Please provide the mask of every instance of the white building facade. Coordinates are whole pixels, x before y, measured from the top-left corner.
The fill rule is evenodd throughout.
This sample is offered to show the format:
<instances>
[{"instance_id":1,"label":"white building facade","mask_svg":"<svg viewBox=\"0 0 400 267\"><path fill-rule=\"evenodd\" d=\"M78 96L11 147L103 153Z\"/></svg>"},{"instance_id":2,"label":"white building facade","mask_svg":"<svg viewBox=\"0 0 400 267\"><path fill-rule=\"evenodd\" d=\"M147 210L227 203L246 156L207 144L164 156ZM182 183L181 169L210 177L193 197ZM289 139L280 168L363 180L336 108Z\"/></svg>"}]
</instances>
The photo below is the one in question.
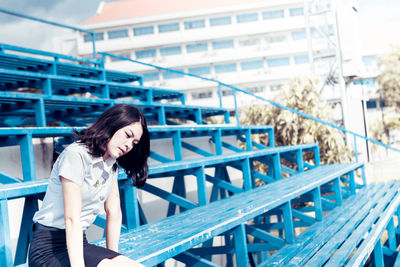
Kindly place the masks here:
<instances>
[{"instance_id":1,"label":"white building facade","mask_svg":"<svg viewBox=\"0 0 400 267\"><path fill-rule=\"evenodd\" d=\"M219 1L207 0L172 0L167 2L160 0L127 0L100 4L96 14L82 23L80 27L96 32L96 51L106 52L118 56L217 80L269 99L284 85L297 77L319 76L322 84L332 74L338 83L329 90L324 90L324 97L330 101L347 103L348 108L334 116L333 120L341 120L343 115L347 117L346 129L365 135L365 111L376 111L380 106L376 96L377 86L373 80L379 73L376 54L363 54L358 17L358 1L333 0L309 1L297 0L223 0ZM186 92L186 103L196 105L219 106L217 83L202 80L111 57L106 57L106 67L129 72L143 73L145 86L149 86L181 90ZM77 37L77 56L91 57L92 53L91 36L82 34ZM231 89L222 87L222 106L233 109L234 105ZM242 95L236 99L239 106L249 104L253 98Z\"/></svg>"},{"instance_id":2,"label":"white building facade","mask_svg":"<svg viewBox=\"0 0 400 267\"><path fill-rule=\"evenodd\" d=\"M307 33L304 11L304 1L292 0L278 1L274 0L262 1L253 0L243 1L234 0L214 1L207 0L197 1L183 1L179 0L167 1L153 0L147 1L138 0L104 3L100 5L97 14L82 23L81 27L96 32L96 50L103 52L218 80L268 98L284 84L289 83L294 77L311 76L309 52L308 33L316 38L313 49L323 49L324 43L323 37L319 37L313 29ZM188 104L219 106L218 91L216 83L183 76L173 72L161 71L142 65L107 57L106 67L131 72L143 73L145 85L150 86L182 90L186 92ZM90 35L79 35L78 40L78 56L91 56L92 48ZM230 88L222 88L224 106L229 108L233 105ZM329 35L334 35L334 21L327 21ZM320 45L317 38L321 38Z\"/></svg>"}]
</instances>

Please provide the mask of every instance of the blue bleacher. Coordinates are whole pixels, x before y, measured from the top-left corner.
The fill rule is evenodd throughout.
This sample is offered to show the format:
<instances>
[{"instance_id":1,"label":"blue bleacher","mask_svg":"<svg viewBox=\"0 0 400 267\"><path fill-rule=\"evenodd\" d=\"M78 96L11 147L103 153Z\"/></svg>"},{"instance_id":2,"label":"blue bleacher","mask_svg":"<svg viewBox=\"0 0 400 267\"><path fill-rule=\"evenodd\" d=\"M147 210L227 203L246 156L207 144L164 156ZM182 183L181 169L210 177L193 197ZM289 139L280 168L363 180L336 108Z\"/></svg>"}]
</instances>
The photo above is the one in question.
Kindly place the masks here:
<instances>
[{"instance_id":1,"label":"blue bleacher","mask_svg":"<svg viewBox=\"0 0 400 267\"><path fill-rule=\"evenodd\" d=\"M211 260L213 255L224 255L226 266L309 266L358 266L370 261L380 266L397 255L399 229L398 225L400 196L398 183L375 184L367 185L363 163L355 162L351 163L321 165L318 143L276 146L273 125L243 126L229 124L229 110L222 108L185 105L184 92L143 86L141 75L104 69L101 61L74 58L64 55L0 44L0 147L18 147L21 154L22 178L0 171L0 266L26 266L28 245L31 237L31 219L47 188L47 179L36 178L34 140L38 138L53 137L54 152L60 153L66 144L73 142L73 129L81 130L92 122L106 109L117 103L129 103L138 106L147 117L152 142L149 171L149 182L140 190L129 185L123 172L119 172L119 180L123 221L119 250L129 257L149 266L161 264L172 258L189 266L220 266ZM12 249L10 231L9 200L25 199L16 250ZM148 211L138 196L141 191L167 203L165 213L156 222L148 218ZM214 116L223 116L225 124L207 124L207 119ZM99 214L94 224L105 228L105 218ZM267 145L255 142L259 134L267 135ZM170 190L158 184L159 180L168 181ZM195 196L189 197L189 186L196 188ZM382 244L382 236L387 229L388 241ZM103 246L106 240L100 239L92 242ZM156 145L161 142L166 149L162 152ZM256 187L256 180L263 181L264 185ZM91 98L81 97L84 93L90 93ZM208 143L207 147L201 144L200 139ZM262 164L262 170L255 167Z\"/></svg>"},{"instance_id":2,"label":"blue bleacher","mask_svg":"<svg viewBox=\"0 0 400 267\"><path fill-rule=\"evenodd\" d=\"M16 90L20 88L35 88L43 94L50 95L67 95L83 93L87 92L104 99L113 99L123 97L133 97L140 101L150 103L154 101L167 100L173 100L184 101L184 94L180 91L157 88L142 87L142 76L138 74L109 70L99 67L101 62L89 60L73 58L68 56L8 45L0 43L0 91L7 91ZM31 57L13 54L15 53L28 53ZM44 55L47 59L42 59ZM71 63L72 60L76 64Z\"/></svg>"}]
</instances>

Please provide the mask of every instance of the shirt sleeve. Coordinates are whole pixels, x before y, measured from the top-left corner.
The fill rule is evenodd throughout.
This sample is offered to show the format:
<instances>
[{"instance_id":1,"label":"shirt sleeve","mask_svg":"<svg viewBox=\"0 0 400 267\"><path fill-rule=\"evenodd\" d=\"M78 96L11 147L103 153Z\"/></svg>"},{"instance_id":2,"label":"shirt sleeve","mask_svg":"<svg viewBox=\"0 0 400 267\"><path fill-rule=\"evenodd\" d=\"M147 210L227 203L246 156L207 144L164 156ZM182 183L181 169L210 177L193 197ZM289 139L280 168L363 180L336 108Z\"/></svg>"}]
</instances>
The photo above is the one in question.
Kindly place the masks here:
<instances>
[{"instance_id":1,"label":"shirt sleeve","mask_svg":"<svg viewBox=\"0 0 400 267\"><path fill-rule=\"evenodd\" d=\"M58 175L63 177L76 183L81 186L83 182L85 174L84 169L84 162L81 154L80 152L73 149L66 149L63 154L62 156L64 156L60 159L59 166L59 171Z\"/></svg>"}]
</instances>

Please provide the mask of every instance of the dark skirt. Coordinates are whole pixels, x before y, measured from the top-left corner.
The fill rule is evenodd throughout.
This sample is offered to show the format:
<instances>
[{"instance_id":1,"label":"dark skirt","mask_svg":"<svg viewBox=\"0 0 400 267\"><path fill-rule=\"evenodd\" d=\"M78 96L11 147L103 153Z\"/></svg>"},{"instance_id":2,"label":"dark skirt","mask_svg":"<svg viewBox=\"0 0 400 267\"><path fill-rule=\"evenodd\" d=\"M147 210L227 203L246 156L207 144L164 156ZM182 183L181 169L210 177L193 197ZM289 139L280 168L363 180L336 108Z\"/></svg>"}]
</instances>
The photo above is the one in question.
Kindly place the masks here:
<instances>
[{"instance_id":1,"label":"dark skirt","mask_svg":"<svg viewBox=\"0 0 400 267\"><path fill-rule=\"evenodd\" d=\"M70 265L66 243L66 237L65 230L38 225L34 231L33 238L30 245L29 254L29 267L69 267ZM104 259L111 259L122 254L120 254L109 249L91 244L89 244L84 233L83 239L84 261L86 267L96 267Z\"/></svg>"}]
</instances>

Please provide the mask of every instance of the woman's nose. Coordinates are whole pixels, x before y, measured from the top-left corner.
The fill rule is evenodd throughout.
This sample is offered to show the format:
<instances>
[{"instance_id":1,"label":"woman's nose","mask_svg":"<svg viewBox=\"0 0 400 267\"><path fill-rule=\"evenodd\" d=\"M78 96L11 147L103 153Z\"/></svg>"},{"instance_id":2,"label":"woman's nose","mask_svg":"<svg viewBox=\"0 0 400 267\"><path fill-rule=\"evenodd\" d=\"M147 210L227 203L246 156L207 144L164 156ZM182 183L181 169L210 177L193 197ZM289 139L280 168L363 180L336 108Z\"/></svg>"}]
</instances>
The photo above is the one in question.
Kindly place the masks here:
<instances>
[{"instance_id":1,"label":"woman's nose","mask_svg":"<svg viewBox=\"0 0 400 267\"><path fill-rule=\"evenodd\" d=\"M126 151L129 151L132 147L133 146L132 142L128 140L126 144L125 145Z\"/></svg>"}]
</instances>

